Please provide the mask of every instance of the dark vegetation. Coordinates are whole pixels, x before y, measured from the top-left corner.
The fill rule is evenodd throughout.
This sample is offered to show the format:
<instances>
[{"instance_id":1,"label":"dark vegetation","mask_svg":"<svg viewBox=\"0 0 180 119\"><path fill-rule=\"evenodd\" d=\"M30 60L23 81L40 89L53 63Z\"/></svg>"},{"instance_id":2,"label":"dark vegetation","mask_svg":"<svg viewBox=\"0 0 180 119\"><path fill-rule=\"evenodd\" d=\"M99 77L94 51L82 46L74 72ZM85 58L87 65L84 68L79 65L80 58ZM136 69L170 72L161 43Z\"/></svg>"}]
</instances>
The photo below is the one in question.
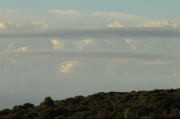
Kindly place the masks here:
<instances>
[{"instance_id":1,"label":"dark vegetation","mask_svg":"<svg viewBox=\"0 0 180 119\"><path fill-rule=\"evenodd\" d=\"M46 97L42 103L38 106L34 106L33 104L27 103L21 105L17 105L10 109L4 109L0 111L0 119L180 119L180 89L159 90L157 89L152 91L147 91L115 92L110 92L106 93L102 92L87 96L88 97L81 96L77 96L73 98L68 98L64 100L57 101L53 101L50 97Z\"/></svg>"}]
</instances>

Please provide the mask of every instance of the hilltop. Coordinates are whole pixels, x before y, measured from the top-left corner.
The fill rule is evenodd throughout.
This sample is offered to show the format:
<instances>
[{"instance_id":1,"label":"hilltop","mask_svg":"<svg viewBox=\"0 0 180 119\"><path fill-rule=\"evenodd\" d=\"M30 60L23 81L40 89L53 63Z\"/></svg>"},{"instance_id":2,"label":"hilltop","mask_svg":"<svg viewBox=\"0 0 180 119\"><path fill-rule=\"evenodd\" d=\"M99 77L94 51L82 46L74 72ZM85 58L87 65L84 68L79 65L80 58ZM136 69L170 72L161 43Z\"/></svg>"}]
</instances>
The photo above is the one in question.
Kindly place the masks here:
<instances>
[{"instance_id":1,"label":"hilltop","mask_svg":"<svg viewBox=\"0 0 180 119\"><path fill-rule=\"evenodd\" d=\"M133 118L124 116L131 115L133 116L134 119L180 119L180 89L165 89L167 90L160 89L156 89L151 91L147 91L115 92L100 92L92 95L86 96L77 96L69 98L62 100L58 100L54 101L51 97L45 97L44 101L40 105L36 106L30 103L26 103L22 105L16 105L11 109L4 109L0 111L0 119L124 119L128 119Z\"/></svg>"}]
</instances>

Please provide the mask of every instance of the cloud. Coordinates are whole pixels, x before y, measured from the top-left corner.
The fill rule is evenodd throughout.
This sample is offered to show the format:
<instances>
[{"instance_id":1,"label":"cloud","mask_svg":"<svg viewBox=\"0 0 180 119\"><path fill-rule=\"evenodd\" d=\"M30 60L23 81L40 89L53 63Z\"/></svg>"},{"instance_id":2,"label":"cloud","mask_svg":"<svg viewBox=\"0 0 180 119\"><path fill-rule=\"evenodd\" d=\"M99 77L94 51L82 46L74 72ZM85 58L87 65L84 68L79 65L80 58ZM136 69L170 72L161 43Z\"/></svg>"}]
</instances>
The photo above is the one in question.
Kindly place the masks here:
<instances>
[{"instance_id":1,"label":"cloud","mask_svg":"<svg viewBox=\"0 0 180 119\"><path fill-rule=\"evenodd\" d=\"M44 16L38 12L28 12L15 10L9 9L5 10L0 10L0 14L1 18L0 16L0 21L10 22L12 23L19 24L35 21L42 21L44 20Z\"/></svg>"},{"instance_id":2,"label":"cloud","mask_svg":"<svg viewBox=\"0 0 180 119\"><path fill-rule=\"evenodd\" d=\"M156 38L152 38L148 37L150 38L137 38L131 39L133 38L125 39L126 43L130 46L132 50L140 51L153 52L163 53L165 52L170 53L174 53L178 51L180 51L179 44L180 46L180 42L178 38L172 38L166 37L160 38L162 37Z\"/></svg>"},{"instance_id":3,"label":"cloud","mask_svg":"<svg viewBox=\"0 0 180 119\"><path fill-rule=\"evenodd\" d=\"M64 16L65 15L78 16L82 16L83 14L83 13L75 11L76 10L49 10L49 13L56 15Z\"/></svg>"},{"instance_id":4,"label":"cloud","mask_svg":"<svg viewBox=\"0 0 180 119\"><path fill-rule=\"evenodd\" d=\"M108 24L108 27L123 27L122 23L121 25L117 20L116 22Z\"/></svg>"},{"instance_id":5,"label":"cloud","mask_svg":"<svg viewBox=\"0 0 180 119\"><path fill-rule=\"evenodd\" d=\"M139 24L138 27L162 27L175 28L179 28L180 26L180 18L178 19L174 19L170 20L166 19L158 21L147 22L143 24Z\"/></svg>"},{"instance_id":6,"label":"cloud","mask_svg":"<svg viewBox=\"0 0 180 119\"><path fill-rule=\"evenodd\" d=\"M90 29L69 29L65 30L61 29L51 29L35 31L23 32L5 33L1 33L1 39L6 38L57 38L62 39L77 40L92 39L90 38L101 39L108 39L127 38L135 38L154 37L180 37L180 30L178 29L171 29L153 28L135 27L124 27L122 28L108 28Z\"/></svg>"},{"instance_id":7,"label":"cloud","mask_svg":"<svg viewBox=\"0 0 180 119\"><path fill-rule=\"evenodd\" d=\"M179 61L180 56L177 54L159 53L144 52L128 51L108 51L104 50L86 51L73 51L55 50L28 50L25 52L17 52L13 51L13 52L8 51L0 52L0 59L41 59L46 60L55 59L60 58L58 59L65 58L90 58L97 59L101 58L106 59L126 58L144 60L162 60Z\"/></svg>"},{"instance_id":8,"label":"cloud","mask_svg":"<svg viewBox=\"0 0 180 119\"><path fill-rule=\"evenodd\" d=\"M44 22L28 22L28 23L21 25L19 25L20 30L23 31L30 31L37 30L35 31L40 30L47 29L48 28L48 24Z\"/></svg>"},{"instance_id":9,"label":"cloud","mask_svg":"<svg viewBox=\"0 0 180 119\"><path fill-rule=\"evenodd\" d=\"M98 48L97 43L94 39L86 39L84 40L85 44L85 46L81 49L84 50L90 50L97 49ZM99 47L100 47L100 46L99 45Z\"/></svg>"},{"instance_id":10,"label":"cloud","mask_svg":"<svg viewBox=\"0 0 180 119\"><path fill-rule=\"evenodd\" d=\"M122 28L118 28L84 29L65 29L67 30L53 29L48 28L46 29L41 29L37 31L29 31L13 32L1 33L0 42L0 49L5 50L17 50L18 48L26 46L33 50L38 49L53 49L53 47L57 50L79 50L74 43L74 42L79 41L84 41L85 45L83 44L81 50L124 50L122 51L129 50L127 51L134 50L152 52L161 52L163 53L165 51L170 53L176 52L180 50L179 46L180 44L178 37L179 35L180 37L179 29L154 28L142 28L137 27L131 28L124 27ZM15 35L16 37L11 36L11 35ZM5 37L2 35L6 35Z\"/></svg>"},{"instance_id":11,"label":"cloud","mask_svg":"<svg viewBox=\"0 0 180 119\"><path fill-rule=\"evenodd\" d=\"M139 23L146 22L144 21L149 21L150 19L151 18L146 18L141 16L129 14L120 12L107 12L97 11L93 13L93 17L94 15L95 17L103 19L107 21L108 19L108 21L112 20L110 21L114 20L123 22L123 23L127 25L125 26L129 26L130 24L133 25Z\"/></svg>"},{"instance_id":12,"label":"cloud","mask_svg":"<svg viewBox=\"0 0 180 119\"><path fill-rule=\"evenodd\" d=\"M89 28L106 27L107 24L113 21L120 21L126 26L135 26L138 24L143 23L147 21L151 20L151 19L136 15L129 14L118 12L108 12L98 11L91 13L85 12L81 12L74 10L66 10L56 9L43 12L42 11L30 12L28 10L28 12L9 9L10 10L0 10L0 17L1 15L0 21L10 22L13 23L18 24L30 22L44 22L48 24L50 26L54 28L58 28L56 27L63 28Z\"/></svg>"},{"instance_id":13,"label":"cloud","mask_svg":"<svg viewBox=\"0 0 180 119\"><path fill-rule=\"evenodd\" d=\"M6 31L7 32L14 31L18 30L20 26L11 24L11 22L1 22L0 25L0 32Z\"/></svg>"},{"instance_id":14,"label":"cloud","mask_svg":"<svg viewBox=\"0 0 180 119\"><path fill-rule=\"evenodd\" d=\"M176 73L171 76L173 77L178 77L180 76Z\"/></svg>"},{"instance_id":15,"label":"cloud","mask_svg":"<svg viewBox=\"0 0 180 119\"><path fill-rule=\"evenodd\" d=\"M44 22L31 22L30 25L38 26L35 28L39 28L44 29L48 28L48 24Z\"/></svg>"},{"instance_id":16,"label":"cloud","mask_svg":"<svg viewBox=\"0 0 180 119\"><path fill-rule=\"evenodd\" d=\"M23 47L27 47L32 50L41 49L54 49L52 48L52 44L50 40L50 39L45 38L43 39L37 39L32 41L32 39L30 38L25 39L27 40L21 39L12 39L0 40L0 50L3 51L13 51L18 49L19 48Z\"/></svg>"},{"instance_id":17,"label":"cloud","mask_svg":"<svg viewBox=\"0 0 180 119\"><path fill-rule=\"evenodd\" d=\"M7 46L9 51L11 48L12 50L12 48L14 44L14 42L9 42L11 43Z\"/></svg>"},{"instance_id":18,"label":"cloud","mask_svg":"<svg viewBox=\"0 0 180 119\"><path fill-rule=\"evenodd\" d=\"M94 42L94 40L92 39L85 39L84 41L86 44L87 45Z\"/></svg>"},{"instance_id":19,"label":"cloud","mask_svg":"<svg viewBox=\"0 0 180 119\"><path fill-rule=\"evenodd\" d=\"M9 22L1 22L0 25L0 29L5 29L7 25L12 24Z\"/></svg>"},{"instance_id":20,"label":"cloud","mask_svg":"<svg viewBox=\"0 0 180 119\"><path fill-rule=\"evenodd\" d=\"M55 49L59 49L64 47L64 45L63 41L53 40L50 41L52 42L54 46L52 47Z\"/></svg>"},{"instance_id":21,"label":"cloud","mask_svg":"<svg viewBox=\"0 0 180 119\"><path fill-rule=\"evenodd\" d=\"M30 48L26 47L21 47L16 50L17 51L26 51Z\"/></svg>"},{"instance_id":22,"label":"cloud","mask_svg":"<svg viewBox=\"0 0 180 119\"><path fill-rule=\"evenodd\" d=\"M103 50L107 51L118 50L126 51L127 50L131 50L127 43L122 39L117 39L119 40L115 39L109 39L105 40L99 39L85 39L84 42L86 43L82 49L83 50L90 50L99 51Z\"/></svg>"},{"instance_id":23,"label":"cloud","mask_svg":"<svg viewBox=\"0 0 180 119\"><path fill-rule=\"evenodd\" d=\"M165 77L170 78L176 78L180 76L176 73L175 73L171 75L165 75Z\"/></svg>"},{"instance_id":24,"label":"cloud","mask_svg":"<svg viewBox=\"0 0 180 119\"><path fill-rule=\"evenodd\" d=\"M66 41L54 39L52 40L51 41L53 45L53 48L57 50L77 50L78 49L72 41Z\"/></svg>"},{"instance_id":25,"label":"cloud","mask_svg":"<svg viewBox=\"0 0 180 119\"><path fill-rule=\"evenodd\" d=\"M35 31L48 28L48 25L46 23L42 22L29 22L25 24L21 25L17 25L13 24L10 22L1 22L0 25L0 33L3 32L1 33L6 32L20 32L24 31L22 32L27 31L25 32L30 31L37 30Z\"/></svg>"},{"instance_id":26,"label":"cloud","mask_svg":"<svg viewBox=\"0 0 180 119\"><path fill-rule=\"evenodd\" d=\"M60 68L59 69L60 73L68 73L73 71L74 68L76 72L76 68L81 65L83 64L83 63L76 61L65 61L67 62L60 63Z\"/></svg>"},{"instance_id":27,"label":"cloud","mask_svg":"<svg viewBox=\"0 0 180 119\"><path fill-rule=\"evenodd\" d=\"M129 39L125 39L126 43L130 45L131 49L134 49L132 50L136 49L136 46L137 42L135 40Z\"/></svg>"}]
</instances>

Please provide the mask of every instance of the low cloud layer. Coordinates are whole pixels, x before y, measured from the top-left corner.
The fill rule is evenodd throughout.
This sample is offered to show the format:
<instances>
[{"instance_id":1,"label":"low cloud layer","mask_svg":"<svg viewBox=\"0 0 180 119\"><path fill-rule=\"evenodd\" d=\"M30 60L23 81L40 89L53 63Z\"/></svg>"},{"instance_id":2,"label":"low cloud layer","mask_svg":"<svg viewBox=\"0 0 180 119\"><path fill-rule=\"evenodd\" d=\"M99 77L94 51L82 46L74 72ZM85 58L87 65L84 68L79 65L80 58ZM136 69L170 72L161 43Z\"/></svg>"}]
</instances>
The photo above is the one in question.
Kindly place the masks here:
<instances>
[{"instance_id":1,"label":"low cloud layer","mask_svg":"<svg viewBox=\"0 0 180 119\"><path fill-rule=\"evenodd\" d=\"M124 27L126 28L111 28L93 29L70 29L66 30L56 29L52 29L36 31L26 32L7 33L1 33L1 40L4 38L33 38L31 39L38 38L55 38L76 40L80 40L90 38L102 39L119 38L139 38L144 37L142 38L151 37L171 37L175 38L180 37L180 30L178 29L170 29L156 28L132 27L134 28L128 27Z\"/></svg>"},{"instance_id":2,"label":"low cloud layer","mask_svg":"<svg viewBox=\"0 0 180 119\"><path fill-rule=\"evenodd\" d=\"M180 19L175 19L171 20L166 19L158 21L147 22L143 24L140 24L137 26L142 27L159 27L174 28L179 28L180 26Z\"/></svg>"},{"instance_id":3,"label":"low cloud layer","mask_svg":"<svg viewBox=\"0 0 180 119\"><path fill-rule=\"evenodd\" d=\"M96 59L101 58L99 59L106 58L104 59L125 58L133 59L146 60L170 60L179 61L180 57L177 53L173 54L161 53L154 53L142 52L124 51L67 51L55 50L57 51L51 50L34 50L36 51L31 50L27 50L26 46L25 48L19 48L19 50L18 51L8 52L9 51L4 52L0 52L0 59L35 59L47 60L61 58L91 58Z\"/></svg>"},{"instance_id":4,"label":"low cloud layer","mask_svg":"<svg viewBox=\"0 0 180 119\"><path fill-rule=\"evenodd\" d=\"M122 23L121 25L117 20L116 22L108 24L108 27L123 27Z\"/></svg>"}]
</instances>

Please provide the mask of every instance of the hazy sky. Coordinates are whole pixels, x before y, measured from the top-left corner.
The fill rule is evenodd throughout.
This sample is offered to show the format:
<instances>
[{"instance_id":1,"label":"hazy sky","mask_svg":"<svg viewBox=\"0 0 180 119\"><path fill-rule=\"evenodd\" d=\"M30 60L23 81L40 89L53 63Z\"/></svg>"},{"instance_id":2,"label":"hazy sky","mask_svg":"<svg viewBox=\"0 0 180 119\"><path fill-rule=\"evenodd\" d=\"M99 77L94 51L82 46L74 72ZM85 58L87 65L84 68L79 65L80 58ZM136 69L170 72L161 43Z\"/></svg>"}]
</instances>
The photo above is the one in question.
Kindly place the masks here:
<instances>
[{"instance_id":1,"label":"hazy sky","mask_svg":"<svg viewBox=\"0 0 180 119\"><path fill-rule=\"evenodd\" d=\"M47 96L51 96L54 100L58 100L79 95L85 95L85 96L99 92L119 91L146 90L160 89L179 88L180 80L180 27L180 6L179 8L180 1L174 0L157 0L146 1L138 0L134 1L126 0L117 0L111 1L99 0L97 1L93 0L89 1L81 0L72 1L68 0L33 0L29 1L19 0L14 1L10 0L6 0L0 2L0 103L0 109L7 108L11 108L15 105L21 105L28 102L38 105Z\"/></svg>"}]
</instances>

